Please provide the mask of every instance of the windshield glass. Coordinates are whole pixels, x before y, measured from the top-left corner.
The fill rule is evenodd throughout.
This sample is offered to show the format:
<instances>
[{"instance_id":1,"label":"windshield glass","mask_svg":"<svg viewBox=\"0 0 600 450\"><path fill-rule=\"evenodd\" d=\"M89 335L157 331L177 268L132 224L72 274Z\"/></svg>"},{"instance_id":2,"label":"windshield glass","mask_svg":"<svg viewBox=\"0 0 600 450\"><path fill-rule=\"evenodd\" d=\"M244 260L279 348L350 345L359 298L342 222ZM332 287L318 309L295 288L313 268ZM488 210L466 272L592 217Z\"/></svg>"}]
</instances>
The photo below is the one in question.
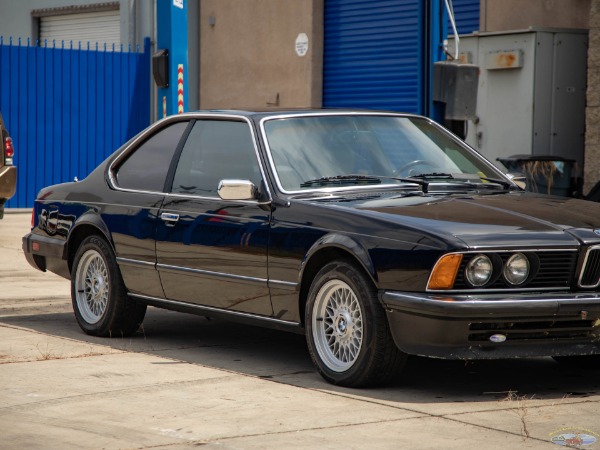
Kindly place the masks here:
<instances>
[{"instance_id":1,"label":"windshield glass","mask_svg":"<svg viewBox=\"0 0 600 450\"><path fill-rule=\"evenodd\" d=\"M403 183L399 178L426 176L434 182L437 175L444 174L443 182L464 182L470 180L480 183L482 178L501 178L500 173L469 149L455 140L451 135L441 130L424 119L413 117L403 117L379 115L326 115L316 116L293 117L267 120L264 125L268 145L281 187L286 191L297 191L315 188L314 180L337 178L337 183L342 176L344 186L364 184L364 177L382 177L382 183L389 184ZM360 175L355 181L347 175ZM325 181L319 186L327 185Z\"/></svg>"}]
</instances>

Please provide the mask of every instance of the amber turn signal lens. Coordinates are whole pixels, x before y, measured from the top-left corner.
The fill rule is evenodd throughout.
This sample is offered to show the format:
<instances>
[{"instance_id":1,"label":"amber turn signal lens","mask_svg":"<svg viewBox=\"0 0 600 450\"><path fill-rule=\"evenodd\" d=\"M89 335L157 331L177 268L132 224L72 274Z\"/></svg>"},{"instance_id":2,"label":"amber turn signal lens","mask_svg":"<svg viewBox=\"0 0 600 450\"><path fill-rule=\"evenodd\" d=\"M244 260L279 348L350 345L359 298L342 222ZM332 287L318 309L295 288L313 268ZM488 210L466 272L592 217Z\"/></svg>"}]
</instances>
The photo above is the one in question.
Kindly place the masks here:
<instances>
[{"instance_id":1,"label":"amber turn signal lens","mask_svg":"<svg viewBox=\"0 0 600 450\"><path fill-rule=\"evenodd\" d=\"M434 267L429 279L427 287L430 290L445 290L452 289L463 255L461 254L448 254L439 259Z\"/></svg>"}]
</instances>

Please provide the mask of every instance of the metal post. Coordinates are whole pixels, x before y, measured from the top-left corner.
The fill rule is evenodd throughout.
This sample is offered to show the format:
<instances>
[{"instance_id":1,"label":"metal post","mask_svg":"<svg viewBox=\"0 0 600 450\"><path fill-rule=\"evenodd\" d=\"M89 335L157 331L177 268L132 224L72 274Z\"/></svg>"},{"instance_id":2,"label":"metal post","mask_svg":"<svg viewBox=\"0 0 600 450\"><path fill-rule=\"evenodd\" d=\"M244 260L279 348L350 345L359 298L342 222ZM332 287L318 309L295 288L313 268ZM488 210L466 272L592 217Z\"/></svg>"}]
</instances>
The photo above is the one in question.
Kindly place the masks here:
<instances>
[{"instance_id":1,"label":"metal post","mask_svg":"<svg viewBox=\"0 0 600 450\"><path fill-rule=\"evenodd\" d=\"M181 113L188 109L188 23L187 14L188 16L187 0L157 0L156 4L157 12L157 26L158 32L157 49L167 49L169 56L169 84L166 88L158 88L158 114L159 118L177 113Z\"/></svg>"},{"instance_id":2,"label":"metal post","mask_svg":"<svg viewBox=\"0 0 600 450\"><path fill-rule=\"evenodd\" d=\"M433 101L433 66L434 62L445 60L444 43L447 38L448 26L448 15L445 7L444 0L427 0L426 23L428 28L426 32L426 38L427 44L424 49L427 52L425 73L427 82L424 87L426 91L425 100L425 109L424 114L435 120L439 123L443 123L443 105Z\"/></svg>"}]
</instances>

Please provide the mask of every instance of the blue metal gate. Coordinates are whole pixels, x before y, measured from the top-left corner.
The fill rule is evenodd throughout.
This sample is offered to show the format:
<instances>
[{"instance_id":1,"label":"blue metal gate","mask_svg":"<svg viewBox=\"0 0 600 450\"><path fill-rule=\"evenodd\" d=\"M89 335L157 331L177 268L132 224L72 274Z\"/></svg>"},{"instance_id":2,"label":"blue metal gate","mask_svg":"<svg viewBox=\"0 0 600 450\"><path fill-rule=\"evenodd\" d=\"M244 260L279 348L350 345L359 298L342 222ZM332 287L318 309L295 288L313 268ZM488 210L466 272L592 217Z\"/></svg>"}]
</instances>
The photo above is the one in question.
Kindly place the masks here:
<instances>
[{"instance_id":1,"label":"blue metal gate","mask_svg":"<svg viewBox=\"0 0 600 450\"><path fill-rule=\"evenodd\" d=\"M425 16L422 0L325 0L324 41L323 106L328 107L352 107L394 110L417 113L423 112L424 82L423 39Z\"/></svg>"},{"instance_id":2,"label":"blue metal gate","mask_svg":"<svg viewBox=\"0 0 600 450\"><path fill-rule=\"evenodd\" d=\"M46 186L85 177L102 161L122 144L150 124L150 40L146 37L143 52L110 48L81 49L62 43L58 46L42 46L10 42L6 43L0 39L0 109L15 145L15 163L19 169L16 195L7 203L6 207L31 207L39 189Z\"/></svg>"},{"instance_id":3,"label":"blue metal gate","mask_svg":"<svg viewBox=\"0 0 600 450\"><path fill-rule=\"evenodd\" d=\"M444 8L443 1L426 0L325 0L323 95L323 107L353 107L392 110L430 115L430 65L435 59L435 39L436 15ZM479 28L479 0L452 0L459 33L469 33Z\"/></svg>"},{"instance_id":4,"label":"blue metal gate","mask_svg":"<svg viewBox=\"0 0 600 450\"><path fill-rule=\"evenodd\" d=\"M468 34L479 30L480 14L480 0L453 0L453 10L454 10L457 28L459 34Z\"/></svg>"}]
</instances>

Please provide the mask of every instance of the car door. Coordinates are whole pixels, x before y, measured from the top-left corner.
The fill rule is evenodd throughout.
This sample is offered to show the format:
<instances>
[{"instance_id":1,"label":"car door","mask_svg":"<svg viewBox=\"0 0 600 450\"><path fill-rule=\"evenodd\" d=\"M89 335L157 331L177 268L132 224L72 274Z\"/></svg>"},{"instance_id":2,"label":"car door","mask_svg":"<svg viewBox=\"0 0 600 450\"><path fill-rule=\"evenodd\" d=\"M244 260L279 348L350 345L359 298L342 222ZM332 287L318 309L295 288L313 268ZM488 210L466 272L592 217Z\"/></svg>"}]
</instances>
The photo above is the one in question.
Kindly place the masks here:
<instances>
[{"instance_id":1,"label":"car door","mask_svg":"<svg viewBox=\"0 0 600 450\"><path fill-rule=\"evenodd\" d=\"M217 192L219 182L224 179L250 180L259 188L262 184L262 177L255 140L250 123L243 118L220 119L209 117L195 121L181 152L173 177L172 186L159 213L156 248L159 273L167 299L217 308L271 316L272 312L268 286L267 257L270 210L256 200L238 201L221 199Z\"/></svg>"},{"instance_id":2,"label":"car door","mask_svg":"<svg viewBox=\"0 0 600 450\"><path fill-rule=\"evenodd\" d=\"M164 199L166 182L171 164L181 140L189 124L189 120L170 120L160 126L141 138L122 154L111 164L110 177L114 189L111 196L104 199L102 210L102 218L111 232L117 259L125 284L129 292L139 295L162 298L164 294L156 266L155 236L159 209ZM51 212L47 220L58 233L60 217L53 218Z\"/></svg>"}]
</instances>

